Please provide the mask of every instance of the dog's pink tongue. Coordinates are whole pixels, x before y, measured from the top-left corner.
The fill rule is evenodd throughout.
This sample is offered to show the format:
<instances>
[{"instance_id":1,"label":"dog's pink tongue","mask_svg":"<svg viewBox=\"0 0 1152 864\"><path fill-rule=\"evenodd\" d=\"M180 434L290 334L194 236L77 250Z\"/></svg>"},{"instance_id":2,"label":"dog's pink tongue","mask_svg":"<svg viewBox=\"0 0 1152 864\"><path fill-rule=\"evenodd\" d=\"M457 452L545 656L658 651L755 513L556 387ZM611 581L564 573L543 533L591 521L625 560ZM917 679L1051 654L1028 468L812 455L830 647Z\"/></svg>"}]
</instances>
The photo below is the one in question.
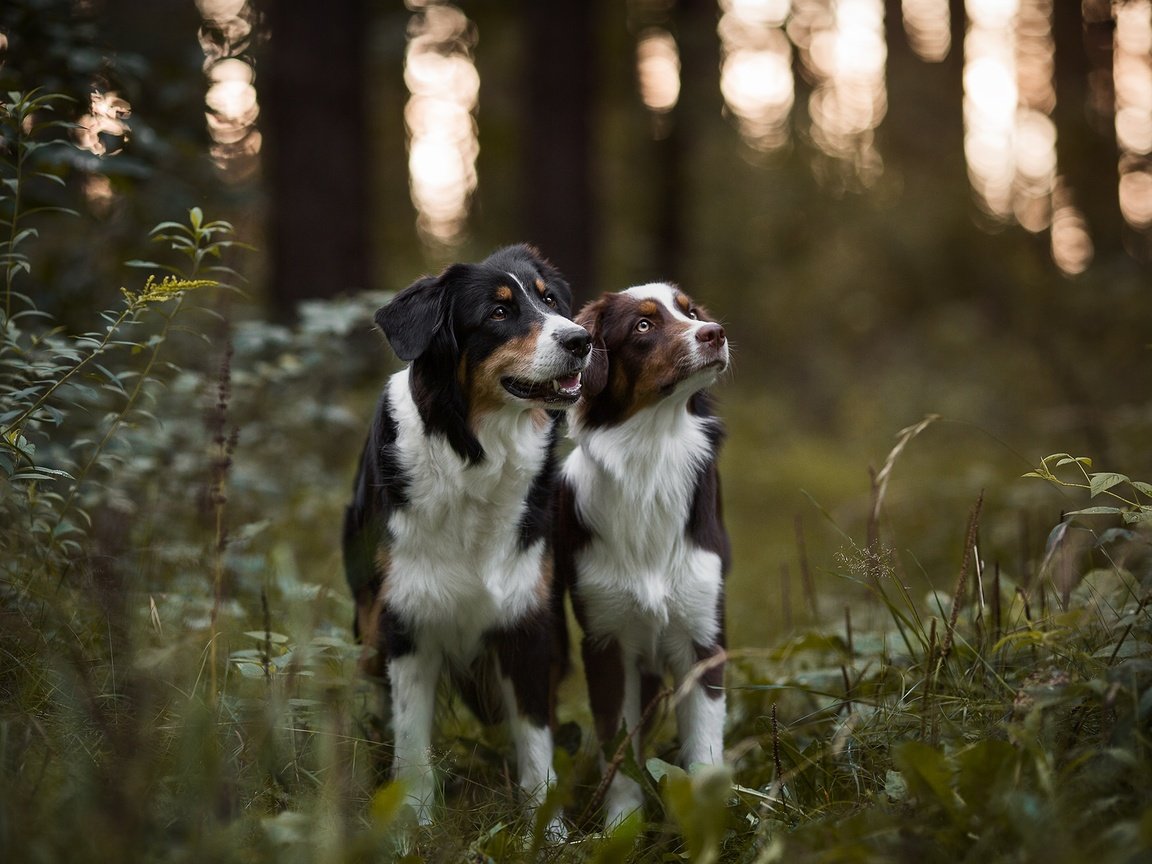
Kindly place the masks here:
<instances>
[{"instance_id":1,"label":"dog's pink tongue","mask_svg":"<svg viewBox=\"0 0 1152 864\"><path fill-rule=\"evenodd\" d=\"M555 384L559 390L568 391L577 391L580 387L580 375L576 374L570 376L560 377L555 380Z\"/></svg>"}]
</instances>

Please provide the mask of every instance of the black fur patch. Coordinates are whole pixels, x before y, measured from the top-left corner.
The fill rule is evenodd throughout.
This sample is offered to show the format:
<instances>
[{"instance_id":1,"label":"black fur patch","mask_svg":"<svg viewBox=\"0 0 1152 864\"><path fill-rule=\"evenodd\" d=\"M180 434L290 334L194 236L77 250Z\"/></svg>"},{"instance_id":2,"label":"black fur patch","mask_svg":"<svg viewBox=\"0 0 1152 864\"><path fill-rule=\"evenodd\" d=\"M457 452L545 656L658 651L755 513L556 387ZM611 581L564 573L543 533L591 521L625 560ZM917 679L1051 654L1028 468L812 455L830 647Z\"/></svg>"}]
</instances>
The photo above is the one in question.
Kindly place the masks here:
<instances>
[{"instance_id":1,"label":"black fur patch","mask_svg":"<svg viewBox=\"0 0 1152 864\"><path fill-rule=\"evenodd\" d=\"M409 481L398 461L396 450L397 424L386 393L381 396L360 460L351 502L346 509L343 538L345 574L353 594L369 584L378 590L384 575L379 572L376 559L379 547L386 539L388 518L392 510L407 505Z\"/></svg>"},{"instance_id":2,"label":"black fur patch","mask_svg":"<svg viewBox=\"0 0 1152 864\"><path fill-rule=\"evenodd\" d=\"M731 560L731 548L729 538L723 521L721 484L717 463L718 451L725 437L724 428L720 420L711 414L710 401L705 393L697 393L689 403L689 411L708 420L705 429L711 448L710 458L701 466L696 482L686 524L686 533L697 546L720 556L722 575L726 575L730 568Z\"/></svg>"},{"instance_id":3,"label":"black fur patch","mask_svg":"<svg viewBox=\"0 0 1152 864\"><path fill-rule=\"evenodd\" d=\"M519 530L519 544L521 549L527 549L539 541L549 539L553 532L554 515L553 508L553 495L556 483L557 465L556 448L560 431L560 422L552 421L545 461L532 483L525 504L525 509L520 521Z\"/></svg>"},{"instance_id":4,"label":"black fur patch","mask_svg":"<svg viewBox=\"0 0 1152 864\"><path fill-rule=\"evenodd\" d=\"M554 668L557 660L554 655L557 648L554 638L551 605L544 605L536 614L525 618L515 627L489 634L489 641L495 648L502 672L511 682L520 716L539 726L547 726L551 721L555 682L552 676L540 672Z\"/></svg>"}]
</instances>

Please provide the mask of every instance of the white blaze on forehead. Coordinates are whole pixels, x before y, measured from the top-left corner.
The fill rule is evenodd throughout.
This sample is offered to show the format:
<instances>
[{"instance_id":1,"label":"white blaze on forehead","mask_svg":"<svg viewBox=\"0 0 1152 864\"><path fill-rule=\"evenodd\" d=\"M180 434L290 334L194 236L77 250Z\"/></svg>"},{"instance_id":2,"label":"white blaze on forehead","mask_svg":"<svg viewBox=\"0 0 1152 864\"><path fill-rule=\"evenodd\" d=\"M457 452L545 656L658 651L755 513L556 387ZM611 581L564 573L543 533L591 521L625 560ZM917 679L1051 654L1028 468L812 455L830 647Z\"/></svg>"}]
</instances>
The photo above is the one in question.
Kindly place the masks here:
<instances>
[{"instance_id":1,"label":"white blaze on forehead","mask_svg":"<svg viewBox=\"0 0 1152 864\"><path fill-rule=\"evenodd\" d=\"M512 272L507 272L507 274L519 287L531 304L533 296L519 279ZM537 295L536 300L540 299Z\"/></svg>"},{"instance_id":2,"label":"white blaze on forehead","mask_svg":"<svg viewBox=\"0 0 1152 864\"><path fill-rule=\"evenodd\" d=\"M530 306L543 314L543 324L537 338L535 354L532 364L532 373L534 377L548 378L560 371L561 367L567 367L569 362L567 352L560 348L559 340L575 331L583 329L562 315L555 309L543 303L543 299L529 290L513 273L505 271L507 275L517 284L528 300Z\"/></svg>"},{"instance_id":3,"label":"white blaze on forehead","mask_svg":"<svg viewBox=\"0 0 1152 864\"><path fill-rule=\"evenodd\" d=\"M674 287L666 283L655 282L629 288L622 293L639 300L653 300L662 304L674 315L685 320L691 320L676 303L675 298L678 292Z\"/></svg>"}]
</instances>

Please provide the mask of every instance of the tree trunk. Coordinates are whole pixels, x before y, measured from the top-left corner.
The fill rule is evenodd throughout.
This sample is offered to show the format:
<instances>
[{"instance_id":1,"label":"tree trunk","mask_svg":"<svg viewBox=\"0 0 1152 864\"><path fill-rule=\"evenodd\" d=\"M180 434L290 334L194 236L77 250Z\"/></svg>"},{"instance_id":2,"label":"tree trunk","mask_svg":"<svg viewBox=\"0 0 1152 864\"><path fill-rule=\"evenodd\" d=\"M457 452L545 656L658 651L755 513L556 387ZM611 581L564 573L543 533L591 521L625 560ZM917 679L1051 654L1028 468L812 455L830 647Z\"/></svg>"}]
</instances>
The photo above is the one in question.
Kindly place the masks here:
<instances>
[{"instance_id":1,"label":"tree trunk","mask_svg":"<svg viewBox=\"0 0 1152 864\"><path fill-rule=\"evenodd\" d=\"M657 173L655 180L657 191L655 221L655 275L680 284L687 278L692 251L688 246L692 234L690 225L693 203L693 191L702 187L693 181L693 168L703 160L703 127L721 115L719 38L717 34L718 12L716 3L711 0L682 0L673 7L673 31L678 43L681 67L681 88L679 101L668 119L669 127L666 136L653 144ZM686 290L692 291L695 286L685 285Z\"/></svg>"},{"instance_id":2,"label":"tree trunk","mask_svg":"<svg viewBox=\"0 0 1152 864\"><path fill-rule=\"evenodd\" d=\"M366 93L367 7L365 0L331 0L325 3L289 3L285 0L268 0L264 7L268 37L265 63L258 71L265 150L265 168L269 202L269 259L268 300L274 317L292 319L301 300L369 289L371 278L369 235Z\"/></svg>"},{"instance_id":3,"label":"tree trunk","mask_svg":"<svg viewBox=\"0 0 1152 864\"><path fill-rule=\"evenodd\" d=\"M524 0L522 7L525 27L524 64L523 74L526 82L523 127L521 238L537 246L568 278L578 302L590 298L594 291L596 222L592 188L593 94L593 54L597 4L588 0Z\"/></svg>"},{"instance_id":4,"label":"tree trunk","mask_svg":"<svg viewBox=\"0 0 1152 864\"><path fill-rule=\"evenodd\" d=\"M1118 154L1111 111L1112 22L1110 18L1103 21L1085 22L1080 5L1054 1L1053 26L1057 104L1053 115L1058 129L1057 146L1058 169L1073 193L1073 202L1085 215L1092 237L1097 260L1103 263L1113 256L1122 255L1123 227L1117 201L1116 169ZM1094 79L1107 98L1108 105L1091 106L1090 82Z\"/></svg>"}]
</instances>

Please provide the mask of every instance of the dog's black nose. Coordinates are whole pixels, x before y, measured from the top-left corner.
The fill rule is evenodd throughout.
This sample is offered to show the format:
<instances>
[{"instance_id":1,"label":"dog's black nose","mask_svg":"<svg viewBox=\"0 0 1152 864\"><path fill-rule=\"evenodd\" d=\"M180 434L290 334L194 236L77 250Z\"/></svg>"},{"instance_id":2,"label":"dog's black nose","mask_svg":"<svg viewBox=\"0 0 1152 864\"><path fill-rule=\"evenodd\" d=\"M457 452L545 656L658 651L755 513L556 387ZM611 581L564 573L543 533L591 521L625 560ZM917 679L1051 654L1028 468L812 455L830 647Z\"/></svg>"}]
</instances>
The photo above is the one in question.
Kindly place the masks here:
<instances>
[{"instance_id":1,"label":"dog's black nose","mask_svg":"<svg viewBox=\"0 0 1152 864\"><path fill-rule=\"evenodd\" d=\"M558 338L561 346L570 353L579 358L587 356L591 348L591 337L584 329L570 331L570 332Z\"/></svg>"},{"instance_id":2,"label":"dog's black nose","mask_svg":"<svg viewBox=\"0 0 1152 864\"><path fill-rule=\"evenodd\" d=\"M713 323L708 323L701 327L696 331L695 338L702 343L710 343L715 342L717 346L723 345L725 338L725 331L721 325Z\"/></svg>"}]
</instances>

